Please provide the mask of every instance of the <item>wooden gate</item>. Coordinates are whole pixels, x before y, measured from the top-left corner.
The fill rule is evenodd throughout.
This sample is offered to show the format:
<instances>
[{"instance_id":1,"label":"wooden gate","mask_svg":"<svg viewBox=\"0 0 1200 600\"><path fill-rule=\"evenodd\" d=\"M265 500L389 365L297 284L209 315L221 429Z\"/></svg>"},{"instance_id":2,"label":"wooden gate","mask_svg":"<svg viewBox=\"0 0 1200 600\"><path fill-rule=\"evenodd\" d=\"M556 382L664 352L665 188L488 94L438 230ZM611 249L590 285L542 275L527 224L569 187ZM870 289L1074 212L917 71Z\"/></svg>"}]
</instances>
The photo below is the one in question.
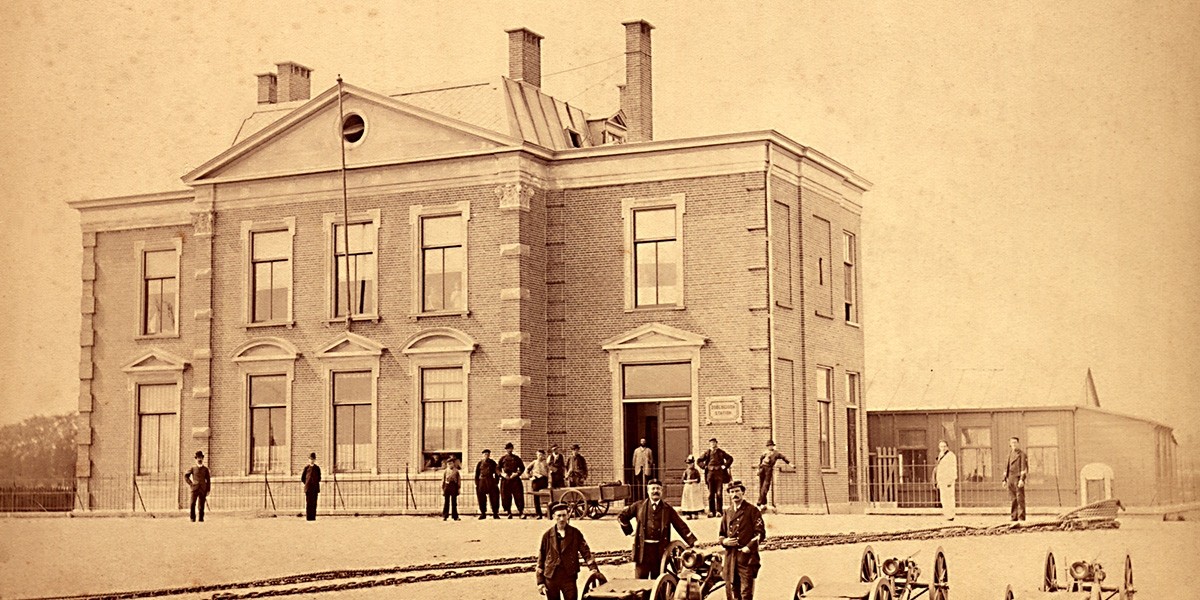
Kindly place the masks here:
<instances>
[{"instance_id":1,"label":"wooden gate","mask_svg":"<svg viewBox=\"0 0 1200 600\"><path fill-rule=\"evenodd\" d=\"M888 503L894 505L898 502L898 489L900 477L900 455L894 447L877 447L875 451L869 454L869 500L873 503Z\"/></svg>"}]
</instances>

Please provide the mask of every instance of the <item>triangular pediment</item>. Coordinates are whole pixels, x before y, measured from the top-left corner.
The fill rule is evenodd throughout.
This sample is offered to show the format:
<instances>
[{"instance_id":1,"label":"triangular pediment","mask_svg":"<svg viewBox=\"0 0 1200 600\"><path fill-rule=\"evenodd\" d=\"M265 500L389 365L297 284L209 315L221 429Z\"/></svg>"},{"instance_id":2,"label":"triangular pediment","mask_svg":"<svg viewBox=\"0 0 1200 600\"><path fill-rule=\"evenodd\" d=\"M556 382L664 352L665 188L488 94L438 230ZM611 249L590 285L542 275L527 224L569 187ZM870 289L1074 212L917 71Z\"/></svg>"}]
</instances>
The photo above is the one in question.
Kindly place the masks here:
<instances>
[{"instance_id":1,"label":"triangular pediment","mask_svg":"<svg viewBox=\"0 0 1200 600\"><path fill-rule=\"evenodd\" d=\"M607 351L638 348L697 347L703 346L707 340L704 336L673 327L660 323L649 323L609 339L602 343L602 348Z\"/></svg>"},{"instance_id":2,"label":"triangular pediment","mask_svg":"<svg viewBox=\"0 0 1200 600\"><path fill-rule=\"evenodd\" d=\"M129 373L134 372L167 371L181 371L188 365L186 360L169 352L155 348L133 360L122 367L122 371Z\"/></svg>"},{"instance_id":3,"label":"triangular pediment","mask_svg":"<svg viewBox=\"0 0 1200 600\"><path fill-rule=\"evenodd\" d=\"M232 360L236 362L278 360L294 360L299 354L298 349L289 341L279 338L260 338L248 341L235 350Z\"/></svg>"},{"instance_id":4,"label":"triangular pediment","mask_svg":"<svg viewBox=\"0 0 1200 600\"><path fill-rule=\"evenodd\" d=\"M379 343L357 334L348 332L327 344L317 352L317 358L331 358L357 356L379 356L386 347Z\"/></svg>"},{"instance_id":5,"label":"triangular pediment","mask_svg":"<svg viewBox=\"0 0 1200 600\"><path fill-rule=\"evenodd\" d=\"M215 157L185 176L183 180L189 184L226 180L239 180L338 170L341 165L341 115L358 114L365 122L365 130L359 142L346 145L346 168L383 165L415 159L450 155L518 144L517 140L401 101L344 83L340 113L336 85Z\"/></svg>"}]
</instances>

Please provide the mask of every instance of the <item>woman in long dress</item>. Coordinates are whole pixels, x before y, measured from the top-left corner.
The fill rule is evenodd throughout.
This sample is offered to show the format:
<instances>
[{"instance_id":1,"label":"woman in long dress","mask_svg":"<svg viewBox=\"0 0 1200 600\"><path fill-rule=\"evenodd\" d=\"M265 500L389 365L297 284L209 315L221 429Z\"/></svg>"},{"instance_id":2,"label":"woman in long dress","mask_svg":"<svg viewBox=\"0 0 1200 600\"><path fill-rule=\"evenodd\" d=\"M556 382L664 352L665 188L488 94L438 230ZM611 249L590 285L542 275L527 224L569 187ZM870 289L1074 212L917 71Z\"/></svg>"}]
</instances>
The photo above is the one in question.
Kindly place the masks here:
<instances>
[{"instance_id":1,"label":"woman in long dress","mask_svg":"<svg viewBox=\"0 0 1200 600\"><path fill-rule=\"evenodd\" d=\"M694 457L689 455L685 462L685 468L683 476L683 487L680 506L680 511L689 519L695 519L705 508L706 491L702 482L700 471L696 468Z\"/></svg>"}]
</instances>

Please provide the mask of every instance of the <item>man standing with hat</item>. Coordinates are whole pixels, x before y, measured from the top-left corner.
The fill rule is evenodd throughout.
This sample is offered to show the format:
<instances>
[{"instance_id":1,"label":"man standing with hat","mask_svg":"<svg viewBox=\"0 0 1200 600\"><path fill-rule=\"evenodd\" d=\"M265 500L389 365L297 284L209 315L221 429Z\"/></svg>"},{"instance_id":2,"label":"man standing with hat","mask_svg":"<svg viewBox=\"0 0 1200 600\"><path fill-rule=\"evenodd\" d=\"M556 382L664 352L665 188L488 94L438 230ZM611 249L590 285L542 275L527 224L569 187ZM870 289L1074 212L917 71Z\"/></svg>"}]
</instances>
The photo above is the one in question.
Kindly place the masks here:
<instances>
[{"instance_id":1,"label":"man standing with hat","mask_svg":"<svg viewBox=\"0 0 1200 600\"><path fill-rule=\"evenodd\" d=\"M572 453L567 462L567 482L570 487L577 487L585 484L588 474L588 469L586 461L580 452L580 445L576 443L572 445Z\"/></svg>"},{"instance_id":2,"label":"man standing with hat","mask_svg":"<svg viewBox=\"0 0 1200 600\"><path fill-rule=\"evenodd\" d=\"M696 537L674 508L663 500L663 485L656 479L652 479L647 482L648 499L637 501L625 508L617 518L623 532L627 536L635 532L634 527L630 523L631 518L637 520L633 550L633 558L635 569L635 579L656 579L660 574L662 553L671 542L671 530L672 526L683 537L689 547L695 545Z\"/></svg>"},{"instance_id":3,"label":"man standing with hat","mask_svg":"<svg viewBox=\"0 0 1200 600\"><path fill-rule=\"evenodd\" d=\"M1028 461L1025 453L1019 446L1019 438L1014 436L1009 439L1010 449L1003 484L1008 489L1011 501L1011 522L1024 521L1026 517L1025 481L1028 471Z\"/></svg>"},{"instance_id":4,"label":"man standing with hat","mask_svg":"<svg viewBox=\"0 0 1200 600\"><path fill-rule=\"evenodd\" d=\"M549 486L552 488L561 488L565 486L565 481L564 477L566 466L566 462L564 457L561 453L557 444L552 444L547 460L549 475Z\"/></svg>"},{"instance_id":5,"label":"man standing with hat","mask_svg":"<svg viewBox=\"0 0 1200 600\"><path fill-rule=\"evenodd\" d=\"M758 501L757 505L760 511L765 509L767 505L768 493L772 485L775 465L778 460L790 465L789 459L780 452L776 451L774 440L768 440L766 444L766 450L761 456L758 468L759 484L760 484Z\"/></svg>"},{"instance_id":6,"label":"man standing with hat","mask_svg":"<svg viewBox=\"0 0 1200 600\"><path fill-rule=\"evenodd\" d=\"M320 467L316 463L316 455L313 451L309 456L309 464L305 466L302 472L301 479L303 485L306 501L306 520L313 521L316 519L316 512L318 496L320 491L321 471Z\"/></svg>"},{"instance_id":7,"label":"man standing with hat","mask_svg":"<svg viewBox=\"0 0 1200 600\"><path fill-rule=\"evenodd\" d=\"M521 458L513 452L514 447L513 443L509 442L504 445L505 453L498 462L500 477L500 494L502 505L508 516L508 520L513 518L512 505L515 503L520 518L524 519L524 505L523 486L521 478L525 471L525 466Z\"/></svg>"},{"instance_id":8,"label":"man standing with hat","mask_svg":"<svg viewBox=\"0 0 1200 600\"><path fill-rule=\"evenodd\" d=\"M490 498L493 518L499 519L498 513L499 509L499 490L498 486L499 476L499 469L497 463L490 458L490 449L483 449L482 456L475 469L474 479L480 512L479 520L486 519L488 502Z\"/></svg>"},{"instance_id":9,"label":"man standing with hat","mask_svg":"<svg viewBox=\"0 0 1200 600\"><path fill-rule=\"evenodd\" d=\"M718 447L718 440L714 437L709 439L710 449L705 451L697 461L697 466L705 470L705 480L709 490L709 517L720 516L723 512L723 486L731 480L729 469L733 462L733 457Z\"/></svg>"},{"instance_id":10,"label":"man standing with hat","mask_svg":"<svg viewBox=\"0 0 1200 600\"><path fill-rule=\"evenodd\" d=\"M546 596L548 600L578 600L577 580L580 558L586 563L593 573L603 578L588 545L580 531L569 524L570 519L568 507L565 503L555 503L548 509L555 523L541 538L536 569L536 581L540 593Z\"/></svg>"},{"instance_id":11,"label":"man standing with hat","mask_svg":"<svg viewBox=\"0 0 1200 600\"><path fill-rule=\"evenodd\" d=\"M758 508L744 501L745 486L739 481L732 481L727 489L731 497L731 507L723 516L719 531L720 543L726 550L722 576L725 583L727 600L753 600L754 583L760 567L759 542L765 538L765 524Z\"/></svg>"},{"instance_id":12,"label":"man standing with hat","mask_svg":"<svg viewBox=\"0 0 1200 600\"><path fill-rule=\"evenodd\" d=\"M193 522L197 521L197 511L200 523L204 521L204 513L206 500L211 484L210 471L203 463L205 454L199 450L195 454L196 464L183 474L186 481L190 487L190 517Z\"/></svg>"}]
</instances>

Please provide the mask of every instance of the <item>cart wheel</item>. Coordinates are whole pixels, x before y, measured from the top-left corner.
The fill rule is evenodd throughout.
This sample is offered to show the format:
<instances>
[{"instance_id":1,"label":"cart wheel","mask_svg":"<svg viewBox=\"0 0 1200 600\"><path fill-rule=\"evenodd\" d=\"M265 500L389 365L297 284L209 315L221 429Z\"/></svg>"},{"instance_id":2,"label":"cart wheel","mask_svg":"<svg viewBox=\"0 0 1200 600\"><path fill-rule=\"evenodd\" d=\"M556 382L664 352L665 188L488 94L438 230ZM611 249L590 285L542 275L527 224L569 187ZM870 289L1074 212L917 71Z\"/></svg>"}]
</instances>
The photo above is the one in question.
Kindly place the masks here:
<instances>
[{"instance_id":1,"label":"cart wheel","mask_svg":"<svg viewBox=\"0 0 1200 600\"><path fill-rule=\"evenodd\" d=\"M807 576L801 576L797 583L793 600L802 600L806 597L807 593L813 589L814 585L811 579Z\"/></svg>"},{"instance_id":2,"label":"cart wheel","mask_svg":"<svg viewBox=\"0 0 1200 600\"><path fill-rule=\"evenodd\" d=\"M663 573L656 579L648 600L671 600L674 594L679 581L675 574L669 573Z\"/></svg>"},{"instance_id":3,"label":"cart wheel","mask_svg":"<svg viewBox=\"0 0 1200 600\"><path fill-rule=\"evenodd\" d=\"M1060 589L1057 583L1057 579L1056 562L1052 550L1048 550L1045 561L1043 585L1041 591L1048 591L1052 592Z\"/></svg>"},{"instance_id":4,"label":"cart wheel","mask_svg":"<svg viewBox=\"0 0 1200 600\"><path fill-rule=\"evenodd\" d=\"M587 500L584 494L578 490L574 489L568 489L562 493L559 501L566 504L571 518L581 518L585 516L587 507Z\"/></svg>"},{"instance_id":5,"label":"cart wheel","mask_svg":"<svg viewBox=\"0 0 1200 600\"><path fill-rule=\"evenodd\" d=\"M608 510L608 505L599 503L600 502L592 501L588 503L587 510L587 516L593 520L601 518Z\"/></svg>"},{"instance_id":6,"label":"cart wheel","mask_svg":"<svg viewBox=\"0 0 1200 600\"><path fill-rule=\"evenodd\" d=\"M1016 600L1016 597L1014 593L1011 584L1006 586L1005 596L1005 600Z\"/></svg>"},{"instance_id":7,"label":"cart wheel","mask_svg":"<svg viewBox=\"0 0 1200 600\"><path fill-rule=\"evenodd\" d=\"M894 595L894 589L891 580L887 578L880 578L875 581L875 584L872 588L869 596L869 600L895 600Z\"/></svg>"},{"instance_id":8,"label":"cart wheel","mask_svg":"<svg viewBox=\"0 0 1200 600\"><path fill-rule=\"evenodd\" d=\"M671 542L663 552L660 565L660 572L678 575L682 569L681 560L681 556L686 548L686 544L678 540Z\"/></svg>"},{"instance_id":9,"label":"cart wheel","mask_svg":"<svg viewBox=\"0 0 1200 600\"><path fill-rule=\"evenodd\" d=\"M865 549L860 564L860 581L866 583L874 581L880 577L879 566L874 552L869 544Z\"/></svg>"},{"instance_id":10,"label":"cart wheel","mask_svg":"<svg viewBox=\"0 0 1200 600\"><path fill-rule=\"evenodd\" d=\"M586 598L589 592L593 591L601 585L607 582L606 578L601 574L594 572L588 576L582 589L582 597Z\"/></svg>"},{"instance_id":11,"label":"cart wheel","mask_svg":"<svg viewBox=\"0 0 1200 600\"><path fill-rule=\"evenodd\" d=\"M939 546L936 551L933 572L932 576L930 596L931 600L948 600L949 596L948 574L947 563L943 549Z\"/></svg>"},{"instance_id":12,"label":"cart wheel","mask_svg":"<svg viewBox=\"0 0 1200 600\"><path fill-rule=\"evenodd\" d=\"M1119 600L1133 600L1136 591L1134 587L1132 564L1130 555L1127 553L1125 559L1124 576L1119 591L1120 591Z\"/></svg>"}]
</instances>

